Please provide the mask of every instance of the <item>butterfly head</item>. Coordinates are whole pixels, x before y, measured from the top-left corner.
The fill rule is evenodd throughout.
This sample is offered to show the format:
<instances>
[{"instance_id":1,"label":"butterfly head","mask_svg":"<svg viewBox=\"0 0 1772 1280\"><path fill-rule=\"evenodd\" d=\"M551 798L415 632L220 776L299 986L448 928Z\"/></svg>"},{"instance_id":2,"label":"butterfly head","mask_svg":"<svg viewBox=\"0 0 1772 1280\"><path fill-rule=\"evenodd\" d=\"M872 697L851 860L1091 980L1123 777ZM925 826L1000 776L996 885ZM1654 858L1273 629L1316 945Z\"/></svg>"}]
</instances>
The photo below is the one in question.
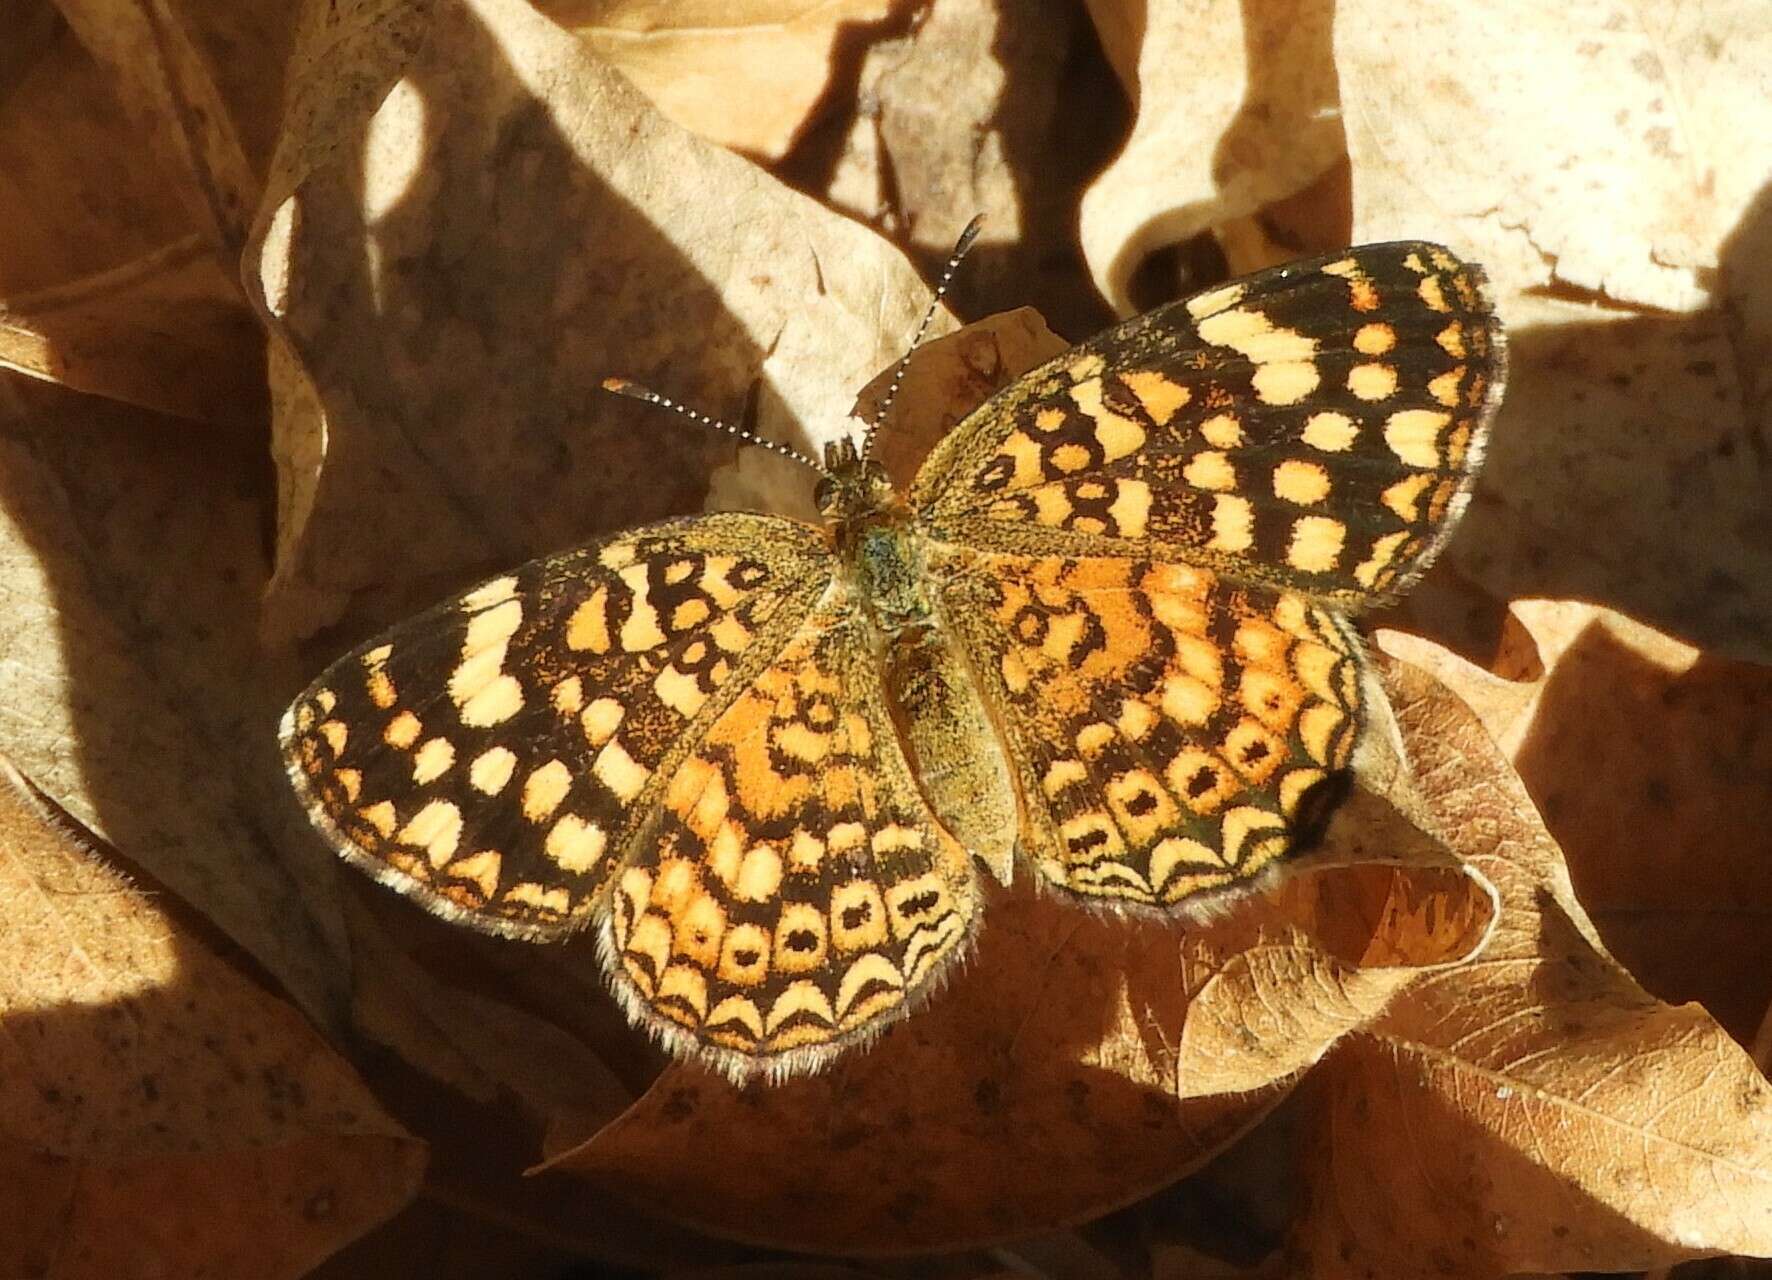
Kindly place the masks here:
<instances>
[{"instance_id":1,"label":"butterfly head","mask_svg":"<svg viewBox=\"0 0 1772 1280\"><path fill-rule=\"evenodd\" d=\"M882 465L878 461L862 456L853 440L845 438L826 445L823 477L815 492L815 503L827 521L840 526L851 525L875 516L888 515L902 505Z\"/></svg>"}]
</instances>

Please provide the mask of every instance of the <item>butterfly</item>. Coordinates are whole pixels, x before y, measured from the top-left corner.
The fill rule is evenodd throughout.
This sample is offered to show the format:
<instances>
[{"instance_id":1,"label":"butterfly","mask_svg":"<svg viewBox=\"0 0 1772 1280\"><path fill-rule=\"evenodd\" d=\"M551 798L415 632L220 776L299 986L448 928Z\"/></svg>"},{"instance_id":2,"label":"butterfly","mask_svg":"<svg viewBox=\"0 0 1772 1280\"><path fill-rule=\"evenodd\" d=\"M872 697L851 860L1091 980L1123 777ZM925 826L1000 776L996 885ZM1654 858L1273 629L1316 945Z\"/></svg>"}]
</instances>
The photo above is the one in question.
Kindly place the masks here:
<instances>
[{"instance_id":1,"label":"butterfly","mask_svg":"<svg viewBox=\"0 0 1772 1280\"><path fill-rule=\"evenodd\" d=\"M1437 556L1465 507L1503 384L1504 342L1480 269L1432 243L1374 244L1253 274L1119 324L1010 383L946 434L902 493L870 455L873 435L827 448L817 493L822 525L751 512L692 516L622 532L513 569L394 627L334 662L287 710L280 735L291 780L318 829L343 857L445 918L505 937L544 941L591 929L611 987L631 1019L676 1052L740 1079L806 1073L873 1037L939 988L980 927L984 873L1006 883L1022 868L1059 893L1128 910L1193 917L1309 848L1344 793L1367 711L1362 649L1349 615L1402 593ZM609 389L674 407L662 397L611 379Z\"/></svg>"}]
</instances>

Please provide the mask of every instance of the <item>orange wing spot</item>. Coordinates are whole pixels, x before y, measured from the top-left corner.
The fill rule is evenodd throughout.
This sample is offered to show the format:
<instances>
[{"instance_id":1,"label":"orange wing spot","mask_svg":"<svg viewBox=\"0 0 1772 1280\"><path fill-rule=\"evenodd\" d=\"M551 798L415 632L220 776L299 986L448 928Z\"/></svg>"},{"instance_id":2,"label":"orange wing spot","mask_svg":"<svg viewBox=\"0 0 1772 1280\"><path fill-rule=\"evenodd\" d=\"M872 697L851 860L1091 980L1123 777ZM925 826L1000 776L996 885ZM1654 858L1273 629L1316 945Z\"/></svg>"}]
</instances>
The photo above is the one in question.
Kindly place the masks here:
<instances>
[{"instance_id":1,"label":"orange wing spot","mask_svg":"<svg viewBox=\"0 0 1772 1280\"><path fill-rule=\"evenodd\" d=\"M1419 519L1419 500L1434 478L1429 473L1417 473L1387 487L1381 495L1381 503L1405 522L1413 524Z\"/></svg>"},{"instance_id":2,"label":"orange wing spot","mask_svg":"<svg viewBox=\"0 0 1772 1280\"><path fill-rule=\"evenodd\" d=\"M877 886L871 881L855 880L839 887L832 894L830 912L830 938L839 951L848 952L877 947L886 942L888 937L888 920L884 901Z\"/></svg>"},{"instance_id":3,"label":"orange wing spot","mask_svg":"<svg viewBox=\"0 0 1772 1280\"><path fill-rule=\"evenodd\" d=\"M326 720L319 727L320 736L324 739L331 754L336 758L342 755L348 742L348 727L340 720Z\"/></svg>"},{"instance_id":4,"label":"orange wing spot","mask_svg":"<svg viewBox=\"0 0 1772 1280\"><path fill-rule=\"evenodd\" d=\"M719 976L734 986L753 987L769 976L769 935L762 925L740 924L727 930L727 937L719 950ZM757 1034L762 1036L762 1026L757 1025Z\"/></svg>"},{"instance_id":5,"label":"orange wing spot","mask_svg":"<svg viewBox=\"0 0 1772 1280\"><path fill-rule=\"evenodd\" d=\"M1463 326L1457 321L1452 321L1436 335L1436 343L1453 358L1461 360L1466 358L1467 350L1464 340Z\"/></svg>"},{"instance_id":6,"label":"orange wing spot","mask_svg":"<svg viewBox=\"0 0 1772 1280\"><path fill-rule=\"evenodd\" d=\"M609 592L607 586L598 586L586 600L577 607L569 617L566 632L566 643L571 650L601 655L608 652L611 644L608 623Z\"/></svg>"},{"instance_id":7,"label":"orange wing spot","mask_svg":"<svg viewBox=\"0 0 1772 1280\"><path fill-rule=\"evenodd\" d=\"M1367 356L1378 356L1386 353L1395 347L1397 339L1396 331L1391 325L1383 323L1373 323L1362 326L1355 334L1353 344L1355 350Z\"/></svg>"},{"instance_id":8,"label":"orange wing spot","mask_svg":"<svg viewBox=\"0 0 1772 1280\"><path fill-rule=\"evenodd\" d=\"M1317 391L1322 377L1314 362L1302 360L1264 364L1258 367L1250 380L1258 398L1265 404L1280 406L1298 404Z\"/></svg>"},{"instance_id":9,"label":"orange wing spot","mask_svg":"<svg viewBox=\"0 0 1772 1280\"><path fill-rule=\"evenodd\" d=\"M1272 480L1274 496L1297 505L1313 505L1326 499L1332 490L1329 470L1320 464L1293 459L1278 464L1273 473Z\"/></svg>"},{"instance_id":10,"label":"orange wing spot","mask_svg":"<svg viewBox=\"0 0 1772 1280\"><path fill-rule=\"evenodd\" d=\"M1340 764L1332 758L1337 733L1347 718L1341 708L1328 703L1318 703L1306 709L1299 719L1298 730L1299 736L1311 758L1321 765Z\"/></svg>"},{"instance_id":11,"label":"orange wing spot","mask_svg":"<svg viewBox=\"0 0 1772 1280\"><path fill-rule=\"evenodd\" d=\"M1129 389L1152 420L1159 427L1167 425L1177 412L1190 401L1191 393L1188 388L1155 371L1149 370L1131 370L1119 374L1120 381Z\"/></svg>"},{"instance_id":12,"label":"orange wing spot","mask_svg":"<svg viewBox=\"0 0 1772 1280\"><path fill-rule=\"evenodd\" d=\"M1232 866L1245 860L1245 843L1261 833L1284 828L1284 819L1278 813L1250 806L1240 806L1226 811L1221 819L1221 839L1225 861Z\"/></svg>"},{"instance_id":13,"label":"orange wing spot","mask_svg":"<svg viewBox=\"0 0 1772 1280\"><path fill-rule=\"evenodd\" d=\"M777 970L786 973L804 973L818 970L826 963L829 952L827 925L823 914L812 904L804 902L790 902L783 905L774 933L774 965Z\"/></svg>"},{"instance_id":14,"label":"orange wing spot","mask_svg":"<svg viewBox=\"0 0 1772 1280\"><path fill-rule=\"evenodd\" d=\"M1464 365L1460 365L1431 379L1428 384L1429 393L1440 403L1450 408L1457 407L1459 400L1459 391L1466 372Z\"/></svg>"},{"instance_id":15,"label":"orange wing spot","mask_svg":"<svg viewBox=\"0 0 1772 1280\"><path fill-rule=\"evenodd\" d=\"M393 836L397 823L397 814L393 804L385 800L358 810L358 816L385 839Z\"/></svg>"},{"instance_id":16,"label":"orange wing spot","mask_svg":"<svg viewBox=\"0 0 1772 1280\"><path fill-rule=\"evenodd\" d=\"M491 900L496 893L502 866L502 854L493 850L482 850L449 864L445 870L451 878L471 882L479 890L482 901Z\"/></svg>"},{"instance_id":17,"label":"orange wing spot","mask_svg":"<svg viewBox=\"0 0 1772 1280\"><path fill-rule=\"evenodd\" d=\"M362 775L360 769L342 768L335 771L333 775L348 803L355 803L358 799L361 791Z\"/></svg>"},{"instance_id":18,"label":"orange wing spot","mask_svg":"<svg viewBox=\"0 0 1772 1280\"><path fill-rule=\"evenodd\" d=\"M1430 275L1424 278L1418 286L1418 294L1424 304L1431 310L1438 312L1446 312L1451 309L1445 298L1439 277Z\"/></svg>"}]
</instances>

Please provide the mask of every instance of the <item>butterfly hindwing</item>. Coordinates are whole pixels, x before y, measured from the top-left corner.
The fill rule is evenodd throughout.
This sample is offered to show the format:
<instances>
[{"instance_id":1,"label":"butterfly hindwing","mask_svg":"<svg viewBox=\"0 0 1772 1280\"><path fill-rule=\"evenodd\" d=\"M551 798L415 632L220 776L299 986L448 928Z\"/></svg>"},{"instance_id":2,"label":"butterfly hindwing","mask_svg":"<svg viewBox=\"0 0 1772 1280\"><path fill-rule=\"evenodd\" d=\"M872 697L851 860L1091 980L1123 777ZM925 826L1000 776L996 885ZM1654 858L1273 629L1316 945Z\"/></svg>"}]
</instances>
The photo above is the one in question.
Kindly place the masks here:
<instances>
[{"instance_id":1,"label":"butterfly hindwing","mask_svg":"<svg viewBox=\"0 0 1772 1280\"><path fill-rule=\"evenodd\" d=\"M811 1067L898 1017L933 986L970 937L980 903L970 856L934 819L914 780L885 703L878 660L867 641L855 603L839 595L814 612L666 776L655 813L640 830L633 857L619 875L601 940L617 989L631 1013L666 1040L691 1042L737 1069L760 1062L778 1075Z\"/></svg>"},{"instance_id":2,"label":"butterfly hindwing","mask_svg":"<svg viewBox=\"0 0 1772 1280\"><path fill-rule=\"evenodd\" d=\"M912 506L937 537L998 549L1072 554L1121 553L1197 563L1229 577L1272 583L1353 608L1402 591L1436 554L1468 496L1503 377L1503 343L1480 270L1430 243L1369 245L1263 272L1139 316L1068 351L1003 390L956 426L926 462L913 487Z\"/></svg>"},{"instance_id":3,"label":"butterfly hindwing","mask_svg":"<svg viewBox=\"0 0 1772 1280\"><path fill-rule=\"evenodd\" d=\"M1358 644L1346 624L1295 592L1231 583L1198 566L1114 557L1025 556L948 548L936 563L954 571L945 604L998 717L1023 799L1023 852L1049 882L1081 895L1148 907L1195 903L1250 879L1317 831L1346 782L1345 771L1362 723Z\"/></svg>"},{"instance_id":4,"label":"butterfly hindwing","mask_svg":"<svg viewBox=\"0 0 1772 1280\"><path fill-rule=\"evenodd\" d=\"M728 514L652 526L524 565L391 629L334 663L288 710L280 733L289 773L314 822L343 856L446 917L507 936L546 938L580 926L615 872L658 787L656 775L689 750L712 719L780 649L830 579L834 562L815 528L778 517Z\"/></svg>"}]
</instances>

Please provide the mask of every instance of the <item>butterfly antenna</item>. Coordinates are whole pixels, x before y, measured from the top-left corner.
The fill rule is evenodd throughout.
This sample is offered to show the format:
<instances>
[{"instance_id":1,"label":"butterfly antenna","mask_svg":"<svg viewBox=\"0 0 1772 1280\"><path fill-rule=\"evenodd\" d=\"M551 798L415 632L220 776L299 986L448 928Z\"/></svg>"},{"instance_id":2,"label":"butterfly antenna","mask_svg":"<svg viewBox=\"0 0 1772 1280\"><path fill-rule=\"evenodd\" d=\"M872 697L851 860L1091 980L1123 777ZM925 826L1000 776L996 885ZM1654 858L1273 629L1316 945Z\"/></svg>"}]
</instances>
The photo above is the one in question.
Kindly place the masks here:
<instances>
[{"instance_id":1,"label":"butterfly antenna","mask_svg":"<svg viewBox=\"0 0 1772 1280\"><path fill-rule=\"evenodd\" d=\"M911 357L918 348L943 300L958 267L974 243L982 227L985 215L979 214L971 220L961 234L939 278L934 295L908 348L895 367L890 384L871 421L864 436L861 453L864 458L869 457L874 439L900 388L903 376Z\"/></svg>"},{"instance_id":2,"label":"butterfly antenna","mask_svg":"<svg viewBox=\"0 0 1772 1280\"><path fill-rule=\"evenodd\" d=\"M666 408L701 424L730 434L749 444L760 446L803 465L823 475L824 468L807 456L791 447L730 425L682 405L666 397L623 378L609 377L602 381L601 386L606 391Z\"/></svg>"}]
</instances>

